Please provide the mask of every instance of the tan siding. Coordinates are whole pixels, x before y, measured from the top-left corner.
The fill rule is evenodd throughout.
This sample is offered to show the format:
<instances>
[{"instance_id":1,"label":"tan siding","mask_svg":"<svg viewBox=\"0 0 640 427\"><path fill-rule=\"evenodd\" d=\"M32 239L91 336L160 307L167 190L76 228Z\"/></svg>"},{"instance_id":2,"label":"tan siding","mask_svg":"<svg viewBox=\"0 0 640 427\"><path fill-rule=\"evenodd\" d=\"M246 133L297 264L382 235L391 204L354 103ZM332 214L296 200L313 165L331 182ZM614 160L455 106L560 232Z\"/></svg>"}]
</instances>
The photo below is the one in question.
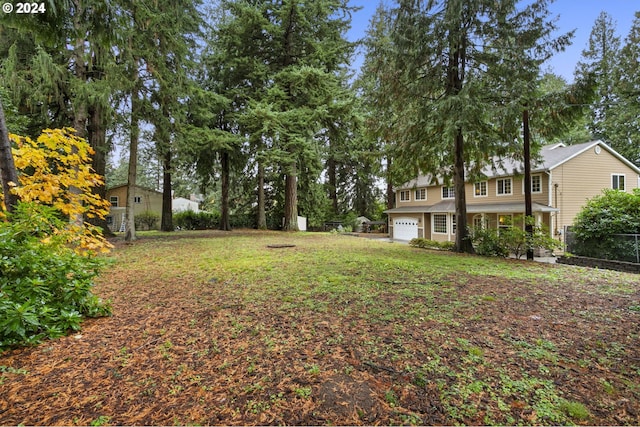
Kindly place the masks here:
<instances>
[{"instance_id":1,"label":"tan siding","mask_svg":"<svg viewBox=\"0 0 640 427\"><path fill-rule=\"evenodd\" d=\"M162 195L161 193L137 187L133 195L140 198L142 202L134 204L134 215L136 215L148 211L154 212L160 216L162 209ZM126 208L126 200L127 186L122 186L107 190L106 199L109 200L111 196L118 196L118 208Z\"/></svg>"},{"instance_id":2,"label":"tan siding","mask_svg":"<svg viewBox=\"0 0 640 427\"><path fill-rule=\"evenodd\" d=\"M592 148L558 167L552 171L552 183L558 185L557 206L560 210L556 227L559 230L571 225L576 215L582 208L586 204L587 200L602 193L602 189L611 189L611 174L625 174L626 192L632 192L638 185L638 174L606 150L602 149L599 155ZM552 184L552 201L556 203L555 191Z\"/></svg>"}]
</instances>

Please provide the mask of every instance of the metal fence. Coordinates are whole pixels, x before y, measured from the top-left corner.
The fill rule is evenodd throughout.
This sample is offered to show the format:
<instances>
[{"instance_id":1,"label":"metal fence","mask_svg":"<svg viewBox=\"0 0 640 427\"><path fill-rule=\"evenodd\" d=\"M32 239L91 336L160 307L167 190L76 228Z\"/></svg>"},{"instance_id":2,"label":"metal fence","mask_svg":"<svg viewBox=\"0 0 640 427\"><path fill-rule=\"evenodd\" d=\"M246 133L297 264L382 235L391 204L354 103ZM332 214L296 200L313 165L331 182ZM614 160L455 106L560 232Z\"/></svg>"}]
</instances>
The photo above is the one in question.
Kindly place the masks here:
<instances>
[{"instance_id":1,"label":"metal fence","mask_svg":"<svg viewBox=\"0 0 640 427\"><path fill-rule=\"evenodd\" d=\"M566 251L575 255L604 259L631 262L640 264L640 234L615 234L602 239L592 239L585 241L581 241L576 238L574 233L568 229L565 233L565 243Z\"/></svg>"}]
</instances>

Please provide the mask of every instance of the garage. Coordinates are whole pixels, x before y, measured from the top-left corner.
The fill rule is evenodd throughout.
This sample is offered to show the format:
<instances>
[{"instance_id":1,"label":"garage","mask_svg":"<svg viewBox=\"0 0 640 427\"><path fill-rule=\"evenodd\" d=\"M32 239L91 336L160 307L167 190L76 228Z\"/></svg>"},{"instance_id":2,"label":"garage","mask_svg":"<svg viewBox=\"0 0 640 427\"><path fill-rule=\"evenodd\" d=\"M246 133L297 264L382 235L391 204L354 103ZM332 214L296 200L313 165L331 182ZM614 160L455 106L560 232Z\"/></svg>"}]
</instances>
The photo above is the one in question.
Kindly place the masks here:
<instances>
[{"instance_id":1,"label":"garage","mask_svg":"<svg viewBox=\"0 0 640 427\"><path fill-rule=\"evenodd\" d=\"M398 218L393 220L393 238L399 240L410 240L418 237L418 220L414 218Z\"/></svg>"}]
</instances>

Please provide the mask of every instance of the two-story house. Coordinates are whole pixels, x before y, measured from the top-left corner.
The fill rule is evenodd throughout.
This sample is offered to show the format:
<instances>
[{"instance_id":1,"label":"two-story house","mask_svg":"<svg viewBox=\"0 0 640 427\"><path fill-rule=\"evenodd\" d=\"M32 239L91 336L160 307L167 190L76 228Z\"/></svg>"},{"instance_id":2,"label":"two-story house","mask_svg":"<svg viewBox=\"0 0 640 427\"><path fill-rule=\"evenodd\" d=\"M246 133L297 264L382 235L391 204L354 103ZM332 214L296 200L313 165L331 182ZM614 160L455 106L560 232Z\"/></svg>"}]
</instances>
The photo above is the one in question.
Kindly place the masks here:
<instances>
[{"instance_id":1,"label":"two-story house","mask_svg":"<svg viewBox=\"0 0 640 427\"><path fill-rule=\"evenodd\" d=\"M560 239L566 227L571 225L576 215L590 198L602 193L602 189L614 189L630 192L640 186L640 169L600 140L574 145L555 144L543 147L540 154L541 161L532 166L531 186L533 214L538 224L546 225L552 235ZM456 232L454 188L442 184L442 180L432 180L432 176L421 176L395 188L396 207L385 211L388 215L390 237L397 240L408 240L418 237L439 241L454 241ZM488 166L483 171L484 179L466 183L465 192L467 207L467 221L469 226L498 228L509 226L516 217L523 216L525 211L523 172L523 163L505 160L501 165Z\"/></svg>"}]
</instances>

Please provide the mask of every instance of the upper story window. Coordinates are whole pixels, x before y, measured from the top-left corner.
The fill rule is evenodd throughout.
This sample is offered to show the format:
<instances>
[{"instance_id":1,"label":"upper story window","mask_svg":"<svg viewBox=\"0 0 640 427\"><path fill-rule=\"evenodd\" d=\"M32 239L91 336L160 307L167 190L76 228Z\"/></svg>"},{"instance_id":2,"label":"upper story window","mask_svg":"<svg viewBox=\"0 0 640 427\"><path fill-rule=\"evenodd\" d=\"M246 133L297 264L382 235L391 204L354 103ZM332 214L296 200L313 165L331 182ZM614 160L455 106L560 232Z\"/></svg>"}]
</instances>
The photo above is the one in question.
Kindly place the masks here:
<instances>
[{"instance_id":1,"label":"upper story window","mask_svg":"<svg viewBox=\"0 0 640 427\"><path fill-rule=\"evenodd\" d=\"M531 178L531 192L534 193L542 193L542 176L540 175L532 175Z\"/></svg>"},{"instance_id":2,"label":"upper story window","mask_svg":"<svg viewBox=\"0 0 640 427\"><path fill-rule=\"evenodd\" d=\"M118 196L110 196L110 203L112 207L118 207L118 203L119 201Z\"/></svg>"},{"instance_id":3,"label":"upper story window","mask_svg":"<svg viewBox=\"0 0 640 427\"><path fill-rule=\"evenodd\" d=\"M137 204L141 204L141 196L134 196L134 203Z\"/></svg>"},{"instance_id":4,"label":"upper story window","mask_svg":"<svg viewBox=\"0 0 640 427\"><path fill-rule=\"evenodd\" d=\"M480 181L482 182L478 182L474 183L474 197L486 197L488 194L488 190L487 181Z\"/></svg>"},{"instance_id":5,"label":"upper story window","mask_svg":"<svg viewBox=\"0 0 640 427\"><path fill-rule=\"evenodd\" d=\"M612 177L612 189L616 190L625 191L625 175L619 174L613 174Z\"/></svg>"},{"instance_id":6,"label":"upper story window","mask_svg":"<svg viewBox=\"0 0 640 427\"><path fill-rule=\"evenodd\" d=\"M400 191L400 200L401 202L405 202L410 201L410 191L408 190L404 190Z\"/></svg>"},{"instance_id":7,"label":"upper story window","mask_svg":"<svg viewBox=\"0 0 640 427\"><path fill-rule=\"evenodd\" d=\"M497 191L497 195L512 195L512 178L504 178L502 179L498 179L496 182Z\"/></svg>"},{"instance_id":8,"label":"upper story window","mask_svg":"<svg viewBox=\"0 0 640 427\"><path fill-rule=\"evenodd\" d=\"M422 189L416 189L415 192L415 199L413 199L417 201L420 200L426 200L427 198L427 193L425 188L420 188Z\"/></svg>"},{"instance_id":9,"label":"upper story window","mask_svg":"<svg viewBox=\"0 0 640 427\"><path fill-rule=\"evenodd\" d=\"M444 186L442 188L442 199L451 199L455 198L455 191L454 187L450 187Z\"/></svg>"}]
</instances>

